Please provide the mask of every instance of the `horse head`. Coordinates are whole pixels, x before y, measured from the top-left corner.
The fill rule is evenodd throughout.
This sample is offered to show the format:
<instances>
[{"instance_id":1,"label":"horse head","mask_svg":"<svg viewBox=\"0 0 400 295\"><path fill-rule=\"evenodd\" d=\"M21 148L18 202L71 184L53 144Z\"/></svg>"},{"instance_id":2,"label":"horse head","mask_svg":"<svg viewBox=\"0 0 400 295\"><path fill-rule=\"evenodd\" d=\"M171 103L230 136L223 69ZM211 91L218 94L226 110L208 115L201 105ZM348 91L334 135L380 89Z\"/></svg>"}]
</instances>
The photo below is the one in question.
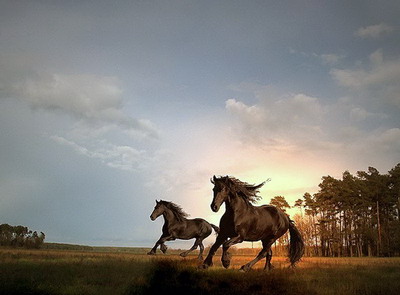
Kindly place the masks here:
<instances>
[{"instance_id":1,"label":"horse head","mask_svg":"<svg viewBox=\"0 0 400 295\"><path fill-rule=\"evenodd\" d=\"M150 219L153 221L159 217L163 213L165 209L163 204L162 204L161 200L159 201L156 200L156 206L155 206L153 211L151 215L150 214Z\"/></svg>"},{"instance_id":2,"label":"horse head","mask_svg":"<svg viewBox=\"0 0 400 295\"><path fill-rule=\"evenodd\" d=\"M229 178L227 177L223 177L217 178L216 179L215 174L210 182L214 184L213 193L213 198L212 202L210 206L212 210L212 211L217 212L222 204L224 202L228 199L229 191Z\"/></svg>"}]
</instances>

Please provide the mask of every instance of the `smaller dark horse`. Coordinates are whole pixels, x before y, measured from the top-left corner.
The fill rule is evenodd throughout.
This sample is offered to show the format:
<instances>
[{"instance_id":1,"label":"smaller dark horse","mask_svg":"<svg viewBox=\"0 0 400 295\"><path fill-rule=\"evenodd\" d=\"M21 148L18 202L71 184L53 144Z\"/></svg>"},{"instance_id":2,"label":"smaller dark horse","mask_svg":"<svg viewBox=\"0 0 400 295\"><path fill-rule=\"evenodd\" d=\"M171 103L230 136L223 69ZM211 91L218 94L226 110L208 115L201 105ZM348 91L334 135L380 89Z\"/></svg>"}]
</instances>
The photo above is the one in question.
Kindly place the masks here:
<instances>
[{"instance_id":1,"label":"smaller dark horse","mask_svg":"<svg viewBox=\"0 0 400 295\"><path fill-rule=\"evenodd\" d=\"M212 259L219 246L223 244L222 263L226 269L230 264L231 256L228 250L232 245L246 241L256 241L261 240L263 247L255 259L242 266L241 270L246 271L250 270L255 263L266 257L265 271L271 269L271 264L272 252L271 247L276 240L288 231L290 233L289 256L291 266L294 266L300 259L304 252L304 243L300 233L290 218L280 209L270 205L254 206L252 204L262 197L256 195L264 184L252 185L229 176L219 177L214 176L212 180L214 196L211 206L212 211L217 212L222 204L225 203L226 210L220 220L220 231L206 258L203 263L202 268L207 268L212 265Z\"/></svg>"},{"instance_id":2,"label":"smaller dark horse","mask_svg":"<svg viewBox=\"0 0 400 295\"><path fill-rule=\"evenodd\" d=\"M180 206L171 202L161 200L159 201L156 200L156 205L150 217L153 221L161 215L163 215L165 221L162 230L162 235L150 252L148 252L148 255L155 255L157 247L160 246L160 250L164 253L166 253L167 247L164 243L171 240L180 239L187 240L195 238L196 239L194 245L188 250L180 254L180 256L185 257L192 251L200 247L200 252L198 257L199 261L203 259L202 255L204 250L203 240L209 236L213 228L217 234L219 232L219 228L203 219L199 218L191 219L187 219L188 214L184 212Z\"/></svg>"}]
</instances>

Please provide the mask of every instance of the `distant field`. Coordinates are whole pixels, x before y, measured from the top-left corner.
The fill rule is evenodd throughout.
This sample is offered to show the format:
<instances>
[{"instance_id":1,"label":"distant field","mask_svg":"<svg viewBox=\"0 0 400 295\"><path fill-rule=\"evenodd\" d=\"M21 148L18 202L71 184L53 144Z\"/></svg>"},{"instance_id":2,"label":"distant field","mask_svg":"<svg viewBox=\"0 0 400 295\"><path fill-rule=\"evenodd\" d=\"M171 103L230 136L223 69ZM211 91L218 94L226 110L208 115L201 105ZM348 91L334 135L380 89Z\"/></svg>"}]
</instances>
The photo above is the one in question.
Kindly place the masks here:
<instances>
[{"instance_id":1,"label":"distant field","mask_svg":"<svg viewBox=\"0 0 400 295\"><path fill-rule=\"evenodd\" d=\"M268 273L261 270L263 261L256 265L255 270L245 273L239 272L240 266L253 258L253 256L233 256L231 269L227 270L222 268L219 255L214 258L215 265L207 270L197 270L198 263L194 255L182 258L175 254L163 255L151 256L145 255L147 249L140 248L122 251L114 248L85 250L55 250L43 249L39 250L7 249L0 249L0 294L162 294L186 292L191 295L200 294L336 294L398 294L400 287L400 258L304 258L295 270L287 269L288 264L285 257L277 257L272 260L275 269Z\"/></svg>"}]
</instances>

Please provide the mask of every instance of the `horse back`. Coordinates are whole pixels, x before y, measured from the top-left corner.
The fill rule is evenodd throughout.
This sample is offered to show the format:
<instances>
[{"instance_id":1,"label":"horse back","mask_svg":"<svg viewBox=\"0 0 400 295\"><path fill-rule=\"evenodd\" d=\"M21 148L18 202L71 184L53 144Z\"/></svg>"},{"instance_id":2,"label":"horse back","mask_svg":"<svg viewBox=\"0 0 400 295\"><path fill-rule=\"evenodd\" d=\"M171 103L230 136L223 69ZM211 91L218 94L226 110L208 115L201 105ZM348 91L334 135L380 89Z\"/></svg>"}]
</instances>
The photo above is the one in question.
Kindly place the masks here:
<instances>
[{"instance_id":1,"label":"horse back","mask_svg":"<svg viewBox=\"0 0 400 295\"><path fill-rule=\"evenodd\" d=\"M182 239L189 239L201 237L205 237L211 234L212 230L211 226L208 222L203 219L199 218L193 219L186 219L179 222L174 225L168 229L170 233L177 238Z\"/></svg>"},{"instance_id":2,"label":"horse back","mask_svg":"<svg viewBox=\"0 0 400 295\"><path fill-rule=\"evenodd\" d=\"M211 234L212 230L210 223L205 220L201 218L196 218L194 219L189 219L187 220L188 224L191 223L194 229L196 229L198 234L200 235L204 235L207 234L207 235Z\"/></svg>"},{"instance_id":3,"label":"horse back","mask_svg":"<svg viewBox=\"0 0 400 295\"><path fill-rule=\"evenodd\" d=\"M289 218L287 214L280 209L274 206L270 205L262 205L264 206L256 207L257 209L263 211L265 216L266 216L268 221L270 220L271 221L272 231L276 234L274 235L280 236L284 234L288 229L289 225Z\"/></svg>"},{"instance_id":4,"label":"horse back","mask_svg":"<svg viewBox=\"0 0 400 295\"><path fill-rule=\"evenodd\" d=\"M289 220L285 213L281 210L273 206L268 205L264 205L259 207L251 207L250 211L247 211L247 213L235 218L235 231L239 234L246 240L252 241L265 239L266 238L272 238L276 239L283 235L288 229L289 224Z\"/></svg>"}]
</instances>

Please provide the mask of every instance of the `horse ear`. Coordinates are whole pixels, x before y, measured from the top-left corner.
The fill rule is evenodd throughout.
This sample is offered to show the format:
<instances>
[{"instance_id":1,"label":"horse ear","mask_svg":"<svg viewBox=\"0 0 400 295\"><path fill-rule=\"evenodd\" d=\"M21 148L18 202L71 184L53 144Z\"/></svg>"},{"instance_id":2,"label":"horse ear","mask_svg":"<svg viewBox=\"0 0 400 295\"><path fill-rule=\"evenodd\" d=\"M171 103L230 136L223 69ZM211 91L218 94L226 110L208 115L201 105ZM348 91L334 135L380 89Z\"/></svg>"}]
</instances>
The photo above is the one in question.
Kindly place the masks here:
<instances>
[{"instance_id":1,"label":"horse ear","mask_svg":"<svg viewBox=\"0 0 400 295\"><path fill-rule=\"evenodd\" d=\"M210 182L213 184L215 184L215 176L212 178L210 178Z\"/></svg>"},{"instance_id":2,"label":"horse ear","mask_svg":"<svg viewBox=\"0 0 400 295\"><path fill-rule=\"evenodd\" d=\"M214 174L213 178L214 183L217 179L215 175Z\"/></svg>"},{"instance_id":3,"label":"horse ear","mask_svg":"<svg viewBox=\"0 0 400 295\"><path fill-rule=\"evenodd\" d=\"M161 203L159 201L158 202L156 198L156 204L157 204Z\"/></svg>"},{"instance_id":4,"label":"horse ear","mask_svg":"<svg viewBox=\"0 0 400 295\"><path fill-rule=\"evenodd\" d=\"M224 178L224 183L227 188L231 188L232 184L232 182L229 176L230 175L226 175Z\"/></svg>"}]
</instances>

